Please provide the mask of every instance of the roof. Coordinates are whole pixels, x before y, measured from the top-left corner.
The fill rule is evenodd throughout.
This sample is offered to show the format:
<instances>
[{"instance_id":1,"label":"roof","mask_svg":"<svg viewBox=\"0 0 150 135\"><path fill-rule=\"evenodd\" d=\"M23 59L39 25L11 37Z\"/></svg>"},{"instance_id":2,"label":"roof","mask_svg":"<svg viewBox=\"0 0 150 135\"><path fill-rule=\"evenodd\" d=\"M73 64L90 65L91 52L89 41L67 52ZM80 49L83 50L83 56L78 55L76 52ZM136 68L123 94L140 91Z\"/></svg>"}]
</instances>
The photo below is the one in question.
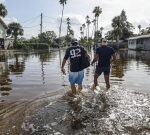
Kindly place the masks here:
<instances>
[{"instance_id":1,"label":"roof","mask_svg":"<svg viewBox=\"0 0 150 135\"><path fill-rule=\"evenodd\" d=\"M6 30L8 28L4 21L0 18L0 22L3 26Z\"/></svg>"},{"instance_id":2,"label":"roof","mask_svg":"<svg viewBox=\"0 0 150 135\"><path fill-rule=\"evenodd\" d=\"M150 35L141 35L143 36L138 36L129 38L128 40L138 39L149 38L150 38Z\"/></svg>"}]
</instances>

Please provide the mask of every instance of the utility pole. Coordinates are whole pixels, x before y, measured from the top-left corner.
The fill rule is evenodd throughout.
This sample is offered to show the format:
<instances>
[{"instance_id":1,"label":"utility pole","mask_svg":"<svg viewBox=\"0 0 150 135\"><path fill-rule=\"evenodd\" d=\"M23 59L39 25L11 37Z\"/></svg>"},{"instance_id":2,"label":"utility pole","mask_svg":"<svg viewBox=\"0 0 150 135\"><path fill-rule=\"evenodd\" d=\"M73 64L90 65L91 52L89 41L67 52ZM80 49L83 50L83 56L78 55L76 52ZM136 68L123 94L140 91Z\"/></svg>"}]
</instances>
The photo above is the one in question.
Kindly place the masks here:
<instances>
[{"instance_id":1,"label":"utility pole","mask_svg":"<svg viewBox=\"0 0 150 135\"><path fill-rule=\"evenodd\" d=\"M41 19L40 30L41 35L43 31L43 13L41 13Z\"/></svg>"}]
</instances>

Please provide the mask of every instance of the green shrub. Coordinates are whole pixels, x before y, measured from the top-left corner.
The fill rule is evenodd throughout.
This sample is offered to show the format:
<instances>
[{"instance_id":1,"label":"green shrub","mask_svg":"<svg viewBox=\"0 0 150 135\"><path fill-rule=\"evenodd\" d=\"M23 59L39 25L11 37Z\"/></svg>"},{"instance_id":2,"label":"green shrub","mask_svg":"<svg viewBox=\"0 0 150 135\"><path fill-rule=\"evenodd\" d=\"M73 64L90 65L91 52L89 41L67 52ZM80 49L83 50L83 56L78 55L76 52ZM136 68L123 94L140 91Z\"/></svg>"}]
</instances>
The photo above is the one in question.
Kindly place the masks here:
<instances>
[{"instance_id":1,"label":"green shrub","mask_svg":"<svg viewBox=\"0 0 150 135\"><path fill-rule=\"evenodd\" d=\"M49 49L50 46L46 43L29 43L25 42L27 43L18 43L16 47L16 49L23 50L33 50L31 49L38 50L42 50Z\"/></svg>"}]
</instances>

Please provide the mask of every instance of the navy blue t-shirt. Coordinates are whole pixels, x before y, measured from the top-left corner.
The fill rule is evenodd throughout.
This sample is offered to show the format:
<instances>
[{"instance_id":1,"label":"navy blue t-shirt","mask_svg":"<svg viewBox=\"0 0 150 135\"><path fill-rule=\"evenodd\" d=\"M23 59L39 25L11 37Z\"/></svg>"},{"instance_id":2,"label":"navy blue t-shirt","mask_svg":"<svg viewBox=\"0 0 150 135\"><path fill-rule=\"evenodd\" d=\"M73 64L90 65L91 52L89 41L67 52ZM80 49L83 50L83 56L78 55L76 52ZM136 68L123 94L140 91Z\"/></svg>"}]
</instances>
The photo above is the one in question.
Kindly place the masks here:
<instances>
[{"instance_id":1,"label":"navy blue t-shirt","mask_svg":"<svg viewBox=\"0 0 150 135\"><path fill-rule=\"evenodd\" d=\"M65 54L64 58L66 61L69 57L70 59L70 65L71 63L70 67L70 71L73 72L78 72L82 70L81 64L82 60L82 55L85 55L86 53L85 49L83 47L77 46L73 46L71 47L66 50L66 54Z\"/></svg>"},{"instance_id":2,"label":"navy blue t-shirt","mask_svg":"<svg viewBox=\"0 0 150 135\"><path fill-rule=\"evenodd\" d=\"M108 46L100 46L102 47L98 47L96 50L96 54L100 55L99 56L98 67L110 67L110 63L111 57L115 52L114 49Z\"/></svg>"}]
</instances>

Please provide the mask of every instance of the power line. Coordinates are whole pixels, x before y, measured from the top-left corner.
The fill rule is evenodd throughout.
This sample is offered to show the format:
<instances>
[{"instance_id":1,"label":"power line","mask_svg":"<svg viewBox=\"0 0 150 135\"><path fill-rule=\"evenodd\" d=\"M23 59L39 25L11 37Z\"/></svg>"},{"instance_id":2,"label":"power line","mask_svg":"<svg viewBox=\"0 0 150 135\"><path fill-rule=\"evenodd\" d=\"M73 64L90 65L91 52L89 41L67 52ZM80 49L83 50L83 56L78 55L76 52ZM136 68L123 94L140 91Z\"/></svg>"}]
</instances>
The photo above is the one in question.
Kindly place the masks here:
<instances>
[{"instance_id":1,"label":"power line","mask_svg":"<svg viewBox=\"0 0 150 135\"><path fill-rule=\"evenodd\" d=\"M56 18L45 15L42 16L53 19L58 19Z\"/></svg>"},{"instance_id":2,"label":"power line","mask_svg":"<svg viewBox=\"0 0 150 135\"><path fill-rule=\"evenodd\" d=\"M28 27L22 27L25 28L33 28L39 26L40 24L32 26ZM17 28L17 27L16 26L16 28Z\"/></svg>"},{"instance_id":3,"label":"power line","mask_svg":"<svg viewBox=\"0 0 150 135\"><path fill-rule=\"evenodd\" d=\"M44 17L50 18L54 20L57 20L58 18L51 17L43 15L46 16ZM71 22L71 24L78 25L83 25L81 23L77 23ZM66 19L67 18L63 19L63 23L67 23Z\"/></svg>"},{"instance_id":4,"label":"power line","mask_svg":"<svg viewBox=\"0 0 150 135\"><path fill-rule=\"evenodd\" d=\"M40 15L39 15L35 17L33 17L25 21L19 23L26 23L36 19L40 17Z\"/></svg>"}]
</instances>

